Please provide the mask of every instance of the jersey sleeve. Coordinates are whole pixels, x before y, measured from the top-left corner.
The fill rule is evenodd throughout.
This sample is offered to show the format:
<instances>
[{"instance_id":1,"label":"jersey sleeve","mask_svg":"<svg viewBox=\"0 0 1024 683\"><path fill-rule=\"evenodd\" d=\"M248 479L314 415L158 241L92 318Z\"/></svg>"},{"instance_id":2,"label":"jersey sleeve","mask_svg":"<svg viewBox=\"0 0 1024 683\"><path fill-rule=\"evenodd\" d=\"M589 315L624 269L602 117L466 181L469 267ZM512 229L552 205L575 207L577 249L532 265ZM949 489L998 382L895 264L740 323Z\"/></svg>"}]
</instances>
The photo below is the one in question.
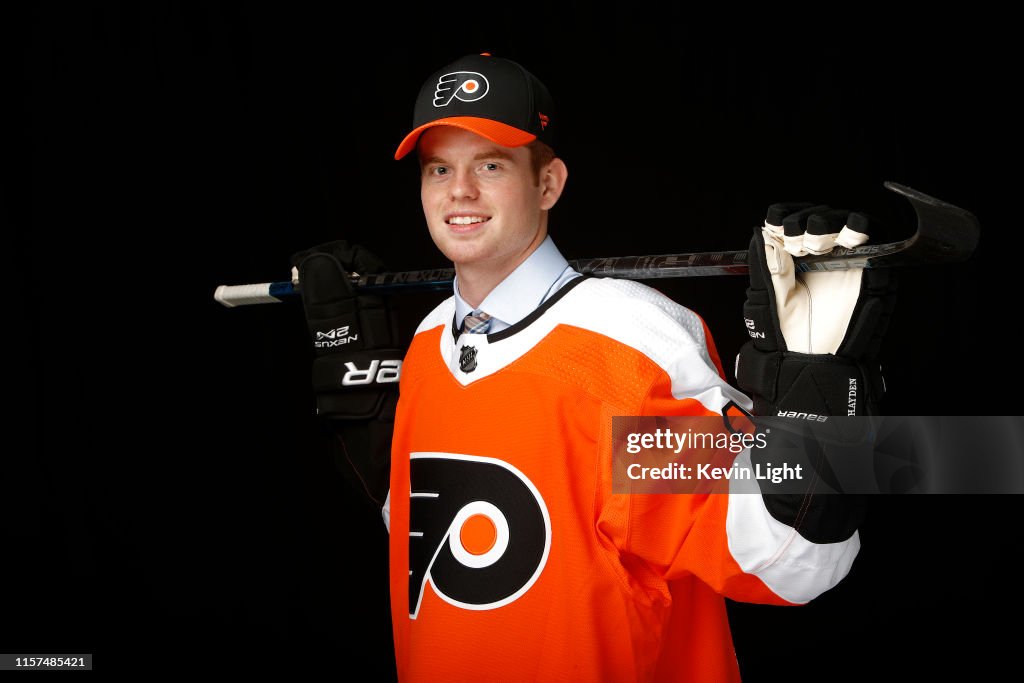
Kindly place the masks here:
<instances>
[{"instance_id":1,"label":"jersey sleeve","mask_svg":"<svg viewBox=\"0 0 1024 683\"><path fill-rule=\"evenodd\" d=\"M738 601L777 604L804 604L833 587L847 575L860 548L857 531L836 542L813 542L770 512L755 481L727 482L708 493L650 493L639 490L613 494L611 480L602 486L603 498L598 504L598 529L623 569L623 577L638 591L664 591L665 582L694 575L720 594ZM673 313L659 326L661 337L648 342L651 348L667 347L658 353L650 353L653 378L647 390L625 414L641 416L717 416L736 406L749 411L751 400L725 381L710 334L698 316L684 309L684 313ZM610 478L612 470L612 438L602 439L602 463ZM750 450L728 455L749 470ZM682 315L695 317L678 326L671 319ZM623 407L609 407L611 414L623 415Z\"/></svg>"}]
</instances>

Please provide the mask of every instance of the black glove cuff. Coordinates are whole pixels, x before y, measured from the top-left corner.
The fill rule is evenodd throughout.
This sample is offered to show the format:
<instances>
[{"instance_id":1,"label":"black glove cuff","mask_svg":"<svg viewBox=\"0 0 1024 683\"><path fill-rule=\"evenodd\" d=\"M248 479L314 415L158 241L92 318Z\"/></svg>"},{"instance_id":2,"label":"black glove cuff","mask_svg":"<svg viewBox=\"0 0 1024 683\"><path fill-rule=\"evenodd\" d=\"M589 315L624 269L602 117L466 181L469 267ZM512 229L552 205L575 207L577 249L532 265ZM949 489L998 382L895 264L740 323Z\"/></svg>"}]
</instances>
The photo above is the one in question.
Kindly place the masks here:
<instances>
[{"instance_id":1,"label":"black glove cuff","mask_svg":"<svg viewBox=\"0 0 1024 683\"><path fill-rule=\"evenodd\" d=\"M856 363L842 357L829 354L804 354L789 352L766 352L758 350L751 341L741 348L737 364L736 377L738 386L750 394L754 402L754 415L786 415L790 413L837 416L878 414L878 405L884 393L884 384L879 367L873 362Z\"/></svg>"},{"instance_id":2,"label":"black glove cuff","mask_svg":"<svg viewBox=\"0 0 1024 683\"><path fill-rule=\"evenodd\" d=\"M398 349L374 349L350 352L342 356L336 354L314 358L312 372L312 383L317 398L318 414L339 419L363 419L374 416L379 413L382 397L398 390L401 369L404 352Z\"/></svg>"},{"instance_id":3,"label":"black glove cuff","mask_svg":"<svg viewBox=\"0 0 1024 683\"><path fill-rule=\"evenodd\" d=\"M379 413L368 419L357 421L350 419L326 419L321 422L333 437L328 440L334 456L336 466L342 475L357 491L366 494L361 498L369 503L378 515L385 501L390 485L390 459L394 420L398 395L394 394L381 395L382 402L379 406ZM350 409L345 407L343 413Z\"/></svg>"},{"instance_id":4,"label":"black glove cuff","mask_svg":"<svg viewBox=\"0 0 1024 683\"><path fill-rule=\"evenodd\" d=\"M816 495L813 505L809 505L807 497L801 495L764 493L763 500L770 514L777 520L793 528L804 538L814 543L833 543L848 540L862 523L865 515L865 501L863 495L840 494Z\"/></svg>"},{"instance_id":5,"label":"black glove cuff","mask_svg":"<svg viewBox=\"0 0 1024 683\"><path fill-rule=\"evenodd\" d=\"M344 393L325 393L317 394L316 399L317 415L334 421L362 421L378 417L390 392L386 390L379 390L370 392Z\"/></svg>"}]
</instances>

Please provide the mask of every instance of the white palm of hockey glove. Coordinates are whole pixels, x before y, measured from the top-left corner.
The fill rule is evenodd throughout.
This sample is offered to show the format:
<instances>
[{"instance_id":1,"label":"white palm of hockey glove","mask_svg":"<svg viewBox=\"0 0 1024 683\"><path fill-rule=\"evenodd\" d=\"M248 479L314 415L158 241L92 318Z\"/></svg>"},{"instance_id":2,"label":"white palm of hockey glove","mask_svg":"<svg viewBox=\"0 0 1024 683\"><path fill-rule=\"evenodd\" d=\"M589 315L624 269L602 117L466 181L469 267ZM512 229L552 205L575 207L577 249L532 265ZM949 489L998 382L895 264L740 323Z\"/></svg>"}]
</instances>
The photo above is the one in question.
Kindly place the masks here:
<instances>
[{"instance_id":1,"label":"white palm of hockey glove","mask_svg":"<svg viewBox=\"0 0 1024 683\"><path fill-rule=\"evenodd\" d=\"M776 204L769 209L762 231L764 239L765 263L771 276L780 328L787 350L807 354L836 354L844 338L861 292L863 269L855 268L833 271L798 272L793 256L828 253L837 246L852 248L862 245L869 239L867 216L818 205L792 211L795 207L788 204Z\"/></svg>"}]
</instances>

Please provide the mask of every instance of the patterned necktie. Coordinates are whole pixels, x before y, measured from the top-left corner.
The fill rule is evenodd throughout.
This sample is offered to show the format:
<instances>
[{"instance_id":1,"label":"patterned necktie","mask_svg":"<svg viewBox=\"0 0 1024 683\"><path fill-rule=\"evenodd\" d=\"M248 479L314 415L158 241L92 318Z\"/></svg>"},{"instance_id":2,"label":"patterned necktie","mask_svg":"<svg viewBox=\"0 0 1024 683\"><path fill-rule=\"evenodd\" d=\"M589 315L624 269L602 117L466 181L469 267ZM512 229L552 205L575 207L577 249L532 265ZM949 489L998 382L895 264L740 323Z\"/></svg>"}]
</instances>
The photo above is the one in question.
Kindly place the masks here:
<instances>
[{"instance_id":1,"label":"patterned necktie","mask_svg":"<svg viewBox=\"0 0 1024 683\"><path fill-rule=\"evenodd\" d=\"M491 316L483 312L476 314L471 313L465 316L463 323L462 329L464 333L479 334L483 334L487 333L491 325Z\"/></svg>"}]
</instances>

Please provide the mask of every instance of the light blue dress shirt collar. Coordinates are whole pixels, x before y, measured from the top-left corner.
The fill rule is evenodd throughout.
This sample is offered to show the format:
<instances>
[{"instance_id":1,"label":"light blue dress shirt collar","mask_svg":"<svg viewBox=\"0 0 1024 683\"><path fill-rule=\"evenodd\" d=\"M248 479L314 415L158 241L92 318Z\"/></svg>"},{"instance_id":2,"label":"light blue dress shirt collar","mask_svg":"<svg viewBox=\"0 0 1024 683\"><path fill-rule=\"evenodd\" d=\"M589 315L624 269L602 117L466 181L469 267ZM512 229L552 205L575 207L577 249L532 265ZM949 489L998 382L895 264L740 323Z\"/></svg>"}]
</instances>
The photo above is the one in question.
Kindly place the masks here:
<instances>
[{"instance_id":1,"label":"light blue dress shirt collar","mask_svg":"<svg viewBox=\"0 0 1024 683\"><path fill-rule=\"evenodd\" d=\"M498 332L522 320L556 292L567 282L581 275L569 265L548 234L531 255L492 290L475 310L459 295L458 276L454 279L453 288L456 305L456 322L459 326L468 313L483 311L492 317L489 333Z\"/></svg>"}]
</instances>

